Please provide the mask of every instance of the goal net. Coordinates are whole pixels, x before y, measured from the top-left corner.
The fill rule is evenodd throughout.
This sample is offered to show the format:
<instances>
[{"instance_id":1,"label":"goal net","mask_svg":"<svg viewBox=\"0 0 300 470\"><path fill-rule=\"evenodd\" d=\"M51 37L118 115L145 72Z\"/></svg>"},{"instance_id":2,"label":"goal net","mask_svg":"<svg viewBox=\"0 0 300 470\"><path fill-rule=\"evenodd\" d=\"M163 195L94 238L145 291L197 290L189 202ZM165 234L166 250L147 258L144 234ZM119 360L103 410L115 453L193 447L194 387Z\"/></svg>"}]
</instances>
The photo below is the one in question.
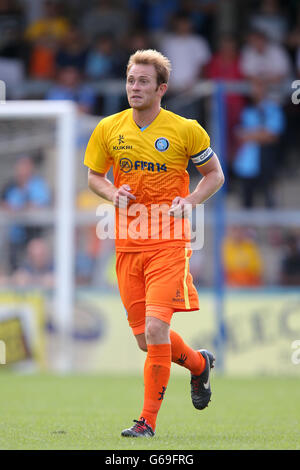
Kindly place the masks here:
<instances>
[{"instance_id":1,"label":"goal net","mask_svg":"<svg viewBox=\"0 0 300 470\"><path fill-rule=\"evenodd\" d=\"M16 309L20 308L20 303L27 304L29 298L20 301L22 292L29 290L51 292L50 320L60 335L60 345L64 345L72 330L74 287L73 277L74 249L74 205L76 146L75 129L76 109L71 102L54 102L46 104L42 101L11 101L0 105L0 150L2 201L0 221L1 225L1 253L3 261L1 276L2 291L9 290L15 294L18 300ZM39 322L27 321L21 318L20 323L23 328L20 334L26 347L19 350L20 358L31 359L39 337L32 332L38 328ZM64 353L55 355L55 367L67 367L68 355L64 349ZM26 190L29 194L24 195L26 191L19 190L26 178L31 181ZM52 273L50 267L52 263L54 268Z\"/></svg>"}]
</instances>

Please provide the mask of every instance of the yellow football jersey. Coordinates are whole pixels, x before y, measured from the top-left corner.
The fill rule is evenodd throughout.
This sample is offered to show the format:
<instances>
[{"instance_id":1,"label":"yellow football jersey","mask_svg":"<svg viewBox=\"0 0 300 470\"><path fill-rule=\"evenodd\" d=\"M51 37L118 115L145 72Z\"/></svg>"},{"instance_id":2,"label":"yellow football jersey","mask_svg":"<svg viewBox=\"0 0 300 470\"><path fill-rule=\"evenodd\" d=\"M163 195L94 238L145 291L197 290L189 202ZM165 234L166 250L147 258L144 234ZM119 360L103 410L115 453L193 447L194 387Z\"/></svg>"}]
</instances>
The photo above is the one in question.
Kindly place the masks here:
<instances>
[{"instance_id":1,"label":"yellow football jersey","mask_svg":"<svg viewBox=\"0 0 300 470\"><path fill-rule=\"evenodd\" d=\"M195 165L199 166L208 162L213 155L210 145L209 136L197 121L184 118L169 111L162 109L152 123L144 128L139 128L133 118L133 109L128 109L119 113L103 118L99 123L92 134L86 149L84 164L96 172L105 173L113 166L114 184L117 188L126 183L131 187L131 193L136 196L136 200L129 203L126 214L127 236L120 236L120 210L116 209L116 250L121 251L140 251L158 248L163 245L174 246L187 246L190 237L184 232L181 238L177 236L180 231L176 232L175 226L186 222L171 217L168 228L167 218L162 222L162 215L157 215L157 207L163 208L161 213L166 214L175 196L186 197L189 193L189 176L186 170L190 157ZM136 231L131 230L139 209L140 225L145 223L138 237ZM153 221L159 219L159 229L153 228ZM148 211L146 216L144 208Z\"/></svg>"}]
</instances>

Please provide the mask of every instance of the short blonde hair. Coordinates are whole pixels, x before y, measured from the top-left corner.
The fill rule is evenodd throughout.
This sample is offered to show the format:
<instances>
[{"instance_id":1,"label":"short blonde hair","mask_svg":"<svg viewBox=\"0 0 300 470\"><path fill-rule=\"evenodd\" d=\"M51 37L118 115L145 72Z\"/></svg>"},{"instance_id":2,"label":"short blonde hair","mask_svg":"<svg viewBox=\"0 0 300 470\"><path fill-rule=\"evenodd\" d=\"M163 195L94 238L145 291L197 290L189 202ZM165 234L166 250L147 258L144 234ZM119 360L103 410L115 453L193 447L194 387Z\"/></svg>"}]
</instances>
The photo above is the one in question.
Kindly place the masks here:
<instances>
[{"instance_id":1,"label":"short blonde hair","mask_svg":"<svg viewBox=\"0 0 300 470\"><path fill-rule=\"evenodd\" d=\"M156 50L152 49L148 49L146 50L138 50L130 56L127 67L126 75L128 75L130 68L134 65L140 64L147 65L153 65L156 71L157 75L157 84L168 83L169 78L171 70L171 64L168 58Z\"/></svg>"}]
</instances>

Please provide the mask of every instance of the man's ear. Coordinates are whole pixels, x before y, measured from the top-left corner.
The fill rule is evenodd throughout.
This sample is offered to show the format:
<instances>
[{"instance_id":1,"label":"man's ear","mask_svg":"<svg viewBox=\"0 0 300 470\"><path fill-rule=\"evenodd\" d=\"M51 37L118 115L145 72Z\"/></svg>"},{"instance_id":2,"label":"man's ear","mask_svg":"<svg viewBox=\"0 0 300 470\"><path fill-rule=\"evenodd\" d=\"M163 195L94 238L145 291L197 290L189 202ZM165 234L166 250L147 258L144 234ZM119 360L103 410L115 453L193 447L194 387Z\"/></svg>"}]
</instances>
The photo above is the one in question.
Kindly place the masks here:
<instances>
[{"instance_id":1,"label":"man's ear","mask_svg":"<svg viewBox=\"0 0 300 470\"><path fill-rule=\"evenodd\" d=\"M160 94L162 98L165 94L168 88L168 85L165 83L161 83L163 84L160 84L158 88L159 88Z\"/></svg>"}]
</instances>

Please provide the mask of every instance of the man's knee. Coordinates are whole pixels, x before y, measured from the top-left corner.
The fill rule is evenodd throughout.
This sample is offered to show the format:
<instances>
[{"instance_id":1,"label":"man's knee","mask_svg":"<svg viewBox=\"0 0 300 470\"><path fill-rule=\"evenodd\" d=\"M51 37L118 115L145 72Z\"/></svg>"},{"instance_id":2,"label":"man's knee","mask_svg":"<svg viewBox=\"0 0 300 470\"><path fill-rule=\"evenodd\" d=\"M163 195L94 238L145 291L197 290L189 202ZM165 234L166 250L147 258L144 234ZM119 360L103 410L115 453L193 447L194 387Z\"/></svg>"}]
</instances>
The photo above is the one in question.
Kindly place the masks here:
<instances>
[{"instance_id":1,"label":"man's knee","mask_svg":"<svg viewBox=\"0 0 300 470\"><path fill-rule=\"evenodd\" d=\"M169 325L161 320L155 317L147 317L146 322L146 332L145 330L146 342L148 344L161 344L169 342Z\"/></svg>"}]
</instances>

